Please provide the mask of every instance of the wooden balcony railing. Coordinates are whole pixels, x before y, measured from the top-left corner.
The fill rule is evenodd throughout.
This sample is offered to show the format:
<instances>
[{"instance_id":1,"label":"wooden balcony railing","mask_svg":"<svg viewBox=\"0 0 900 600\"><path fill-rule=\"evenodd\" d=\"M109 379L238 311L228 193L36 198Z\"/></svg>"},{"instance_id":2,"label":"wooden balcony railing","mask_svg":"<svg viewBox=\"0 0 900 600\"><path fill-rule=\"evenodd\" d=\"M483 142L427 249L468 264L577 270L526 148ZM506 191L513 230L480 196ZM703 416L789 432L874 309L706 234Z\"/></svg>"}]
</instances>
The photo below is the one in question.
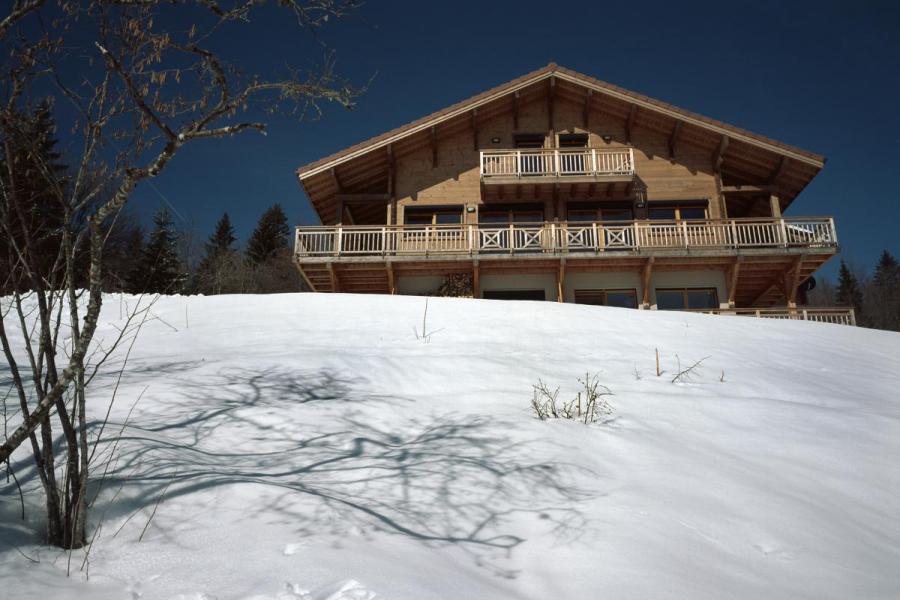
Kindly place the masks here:
<instances>
[{"instance_id":1,"label":"wooden balcony railing","mask_svg":"<svg viewBox=\"0 0 900 600\"><path fill-rule=\"evenodd\" d=\"M480 173L483 180L536 177L573 177L577 176L594 177L630 177L634 175L634 157L632 148L613 149L585 149L484 150L480 154Z\"/></svg>"},{"instance_id":2,"label":"wooden balcony railing","mask_svg":"<svg viewBox=\"0 0 900 600\"><path fill-rule=\"evenodd\" d=\"M726 315L749 316L760 318L792 320L799 320L856 326L855 312L853 308L845 307L831 307L829 308L767 308L757 309L753 308L737 309L704 309L689 311L709 314Z\"/></svg>"},{"instance_id":3,"label":"wooden balcony railing","mask_svg":"<svg viewBox=\"0 0 900 600\"><path fill-rule=\"evenodd\" d=\"M838 244L833 218L817 218L739 219L720 220L575 222L497 225L492 224L361 226L325 226L296 228L295 251L296 257L330 257L375 255L420 256L461 254L480 255L546 253L597 253L611 251L628 251L680 249L833 248Z\"/></svg>"}]
</instances>

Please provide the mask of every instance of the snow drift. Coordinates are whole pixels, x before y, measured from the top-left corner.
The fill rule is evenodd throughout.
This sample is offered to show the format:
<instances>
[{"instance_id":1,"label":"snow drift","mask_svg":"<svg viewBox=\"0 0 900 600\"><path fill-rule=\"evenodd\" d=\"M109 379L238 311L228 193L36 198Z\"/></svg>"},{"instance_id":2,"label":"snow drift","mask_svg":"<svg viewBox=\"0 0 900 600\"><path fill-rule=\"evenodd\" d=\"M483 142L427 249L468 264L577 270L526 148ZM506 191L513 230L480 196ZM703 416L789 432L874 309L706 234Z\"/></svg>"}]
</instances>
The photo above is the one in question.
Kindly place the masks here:
<instances>
[{"instance_id":1,"label":"snow drift","mask_svg":"<svg viewBox=\"0 0 900 600\"><path fill-rule=\"evenodd\" d=\"M0 596L7 598L184 598L320 600L470 598L884 598L900 596L900 335L835 325L525 302L429 299L423 339L424 298L339 295L165 297L157 300L130 357L92 473L98 478L109 468L90 518L97 534L88 560L41 546L40 498L33 492L24 523L13 483L0 482ZM613 414L593 426L570 421L537 421L530 412L532 385L541 379L568 399L585 373L595 374L612 392ZM115 386L117 364L110 364L94 388L95 430ZM108 297L97 339L115 337L123 298ZM26 489L35 489L27 452L19 451L15 468ZM676 369L708 356L686 382L670 383ZM665 373L656 376L655 349Z\"/></svg>"}]
</instances>

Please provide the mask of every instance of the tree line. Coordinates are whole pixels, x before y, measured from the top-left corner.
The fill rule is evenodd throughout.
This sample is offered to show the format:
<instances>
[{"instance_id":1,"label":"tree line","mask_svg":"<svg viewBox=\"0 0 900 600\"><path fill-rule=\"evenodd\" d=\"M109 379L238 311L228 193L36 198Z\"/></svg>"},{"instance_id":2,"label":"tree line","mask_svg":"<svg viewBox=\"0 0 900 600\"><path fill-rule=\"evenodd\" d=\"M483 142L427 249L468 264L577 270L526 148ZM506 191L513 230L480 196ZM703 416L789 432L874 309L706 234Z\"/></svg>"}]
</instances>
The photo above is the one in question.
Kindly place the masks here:
<instances>
[{"instance_id":1,"label":"tree line","mask_svg":"<svg viewBox=\"0 0 900 600\"><path fill-rule=\"evenodd\" d=\"M275 203L262 214L243 251L236 246L237 239L228 214L223 214L202 250L202 256L195 260L190 231L178 231L167 208L160 209L154 216L152 230L147 234L131 213L123 212L105 226L103 291L142 294L199 293L203 294L292 292L302 290L301 278L291 262L288 219L281 206ZM14 214L5 219L8 234L0 244L0 295L27 290L33 285L15 266L19 258L16 249L24 246L27 239L35 250L36 269L48 282L62 265L57 259L62 245L63 214L56 205L54 189L70 185L70 168L61 161L50 104L41 102L30 114L20 115L25 130L23 136L8 140L0 156L0 184L16 187ZM75 247L75 271L80 286L87 287L89 261L86 243ZM17 169L17 178L4 178L9 169Z\"/></svg>"},{"instance_id":2,"label":"tree line","mask_svg":"<svg viewBox=\"0 0 900 600\"><path fill-rule=\"evenodd\" d=\"M849 267L845 261L841 261L836 285L827 279L822 279L809 295L809 304L815 306L842 306L854 308L858 325L872 328L896 331L900 331L900 264L895 256L884 249L871 275L862 269Z\"/></svg>"}]
</instances>

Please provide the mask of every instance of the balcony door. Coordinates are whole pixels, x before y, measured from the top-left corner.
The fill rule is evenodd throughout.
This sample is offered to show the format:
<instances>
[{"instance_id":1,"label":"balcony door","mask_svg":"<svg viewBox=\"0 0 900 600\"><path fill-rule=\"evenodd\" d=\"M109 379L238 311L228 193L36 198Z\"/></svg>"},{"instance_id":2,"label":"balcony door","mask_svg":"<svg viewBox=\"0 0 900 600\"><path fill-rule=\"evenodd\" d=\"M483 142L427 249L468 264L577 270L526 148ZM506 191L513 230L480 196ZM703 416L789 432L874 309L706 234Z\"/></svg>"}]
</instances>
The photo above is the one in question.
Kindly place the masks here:
<instances>
[{"instance_id":1,"label":"balcony door","mask_svg":"<svg viewBox=\"0 0 900 600\"><path fill-rule=\"evenodd\" d=\"M536 176L545 174L549 165L545 164L548 158L547 154L540 152L544 147L546 137L544 133L525 133L521 134L515 134L513 138L514 146L517 150L530 150L533 152L524 152L520 155L518 169L519 174L523 176ZM552 161L552 155L548 156Z\"/></svg>"},{"instance_id":2,"label":"balcony door","mask_svg":"<svg viewBox=\"0 0 900 600\"><path fill-rule=\"evenodd\" d=\"M588 146L589 137L588 134L582 134L558 134L558 146L560 150L559 163L559 169L560 175L586 175L591 168L586 150Z\"/></svg>"},{"instance_id":3,"label":"balcony door","mask_svg":"<svg viewBox=\"0 0 900 600\"><path fill-rule=\"evenodd\" d=\"M441 250L448 251L465 250L467 247L465 233L461 227L463 220L463 206L444 206L442 207L409 207L404 210L404 221L405 225L400 242L400 250L413 251Z\"/></svg>"}]
</instances>

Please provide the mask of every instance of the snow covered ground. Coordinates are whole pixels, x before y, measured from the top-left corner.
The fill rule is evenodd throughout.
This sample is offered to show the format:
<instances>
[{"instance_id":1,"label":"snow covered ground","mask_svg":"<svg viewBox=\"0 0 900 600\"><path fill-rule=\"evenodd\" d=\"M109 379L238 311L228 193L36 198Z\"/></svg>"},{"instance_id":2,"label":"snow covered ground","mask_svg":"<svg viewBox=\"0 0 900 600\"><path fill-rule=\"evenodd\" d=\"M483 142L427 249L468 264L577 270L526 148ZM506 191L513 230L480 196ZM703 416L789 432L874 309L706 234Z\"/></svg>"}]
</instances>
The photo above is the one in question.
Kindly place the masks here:
<instances>
[{"instance_id":1,"label":"snow covered ground","mask_svg":"<svg viewBox=\"0 0 900 600\"><path fill-rule=\"evenodd\" d=\"M900 335L843 326L527 302L430 299L427 316L428 341L421 340L423 297L309 295L159 298L132 352L94 472L111 455L110 473L91 514L100 529L90 555L88 579L80 550L71 555L73 577L64 576L69 555L39 545L42 526L36 493L23 524L15 488L0 479L0 598L404 600L447 598L509 599L644 598L898 598L900 590ZM613 394L614 412L606 423L540 422L530 413L531 386L540 378L569 398L585 372L596 373ZM110 368L95 389L94 417L101 419L116 378ZM114 337L121 298L108 298L98 337ZM670 383L676 368L706 357L690 382ZM16 468L27 487L36 486L25 451ZM133 403L138 402L121 437L117 434ZM654 373L657 347L665 374Z\"/></svg>"}]
</instances>

